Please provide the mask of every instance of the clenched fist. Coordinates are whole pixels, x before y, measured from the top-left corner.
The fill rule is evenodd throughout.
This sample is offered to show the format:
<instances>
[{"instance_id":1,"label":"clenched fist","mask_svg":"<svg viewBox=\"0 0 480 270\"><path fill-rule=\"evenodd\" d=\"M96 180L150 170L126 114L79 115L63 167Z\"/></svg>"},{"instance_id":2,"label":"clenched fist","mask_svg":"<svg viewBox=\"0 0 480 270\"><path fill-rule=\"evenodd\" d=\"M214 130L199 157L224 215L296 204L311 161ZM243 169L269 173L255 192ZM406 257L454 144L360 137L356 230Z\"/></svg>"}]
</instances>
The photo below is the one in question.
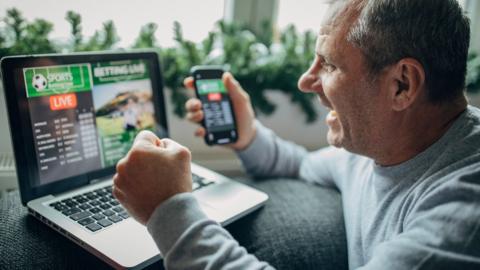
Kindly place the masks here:
<instances>
[{"instance_id":1,"label":"clenched fist","mask_svg":"<svg viewBox=\"0 0 480 270\"><path fill-rule=\"evenodd\" d=\"M188 149L172 140L168 139L160 139L153 133L149 131L141 131L137 136L131 149L126 156L119 161L116 168L117 172L114 177L113 194L134 218L142 224L146 224L155 208L163 202L176 194L187 192L191 192L192 188L191 171L190 165L191 155Z\"/></svg>"}]
</instances>

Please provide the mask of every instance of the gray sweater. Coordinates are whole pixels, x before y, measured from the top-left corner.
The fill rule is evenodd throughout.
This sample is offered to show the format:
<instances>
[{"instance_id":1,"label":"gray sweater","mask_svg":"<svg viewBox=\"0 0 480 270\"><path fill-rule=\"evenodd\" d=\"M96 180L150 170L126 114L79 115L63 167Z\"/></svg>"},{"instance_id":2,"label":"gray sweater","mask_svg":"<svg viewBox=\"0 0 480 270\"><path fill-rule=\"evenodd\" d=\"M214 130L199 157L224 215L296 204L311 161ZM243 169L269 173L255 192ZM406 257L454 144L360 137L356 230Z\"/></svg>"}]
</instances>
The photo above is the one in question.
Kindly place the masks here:
<instances>
[{"instance_id":1,"label":"gray sweater","mask_svg":"<svg viewBox=\"0 0 480 270\"><path fill-rule=\"evenodd\" d=\"M295 144L280 139L272 132L258 123L257 136L247 149L238 153L248 173L255 176L296 177L316 184L338 188L342 195L348 246L350 269L480 269L480 109L469 106L444 135L426 150L410 160L396 166L384 167L377 165L369 158L353 154L341 149L329 147L310 153ZM260 262L243 248L218 224L205 217L192 194L179 194L166 201L155 210L147 226L164 257L167 269L266 269L271 268L266 262Z\"/></svg>"}]
</instances>

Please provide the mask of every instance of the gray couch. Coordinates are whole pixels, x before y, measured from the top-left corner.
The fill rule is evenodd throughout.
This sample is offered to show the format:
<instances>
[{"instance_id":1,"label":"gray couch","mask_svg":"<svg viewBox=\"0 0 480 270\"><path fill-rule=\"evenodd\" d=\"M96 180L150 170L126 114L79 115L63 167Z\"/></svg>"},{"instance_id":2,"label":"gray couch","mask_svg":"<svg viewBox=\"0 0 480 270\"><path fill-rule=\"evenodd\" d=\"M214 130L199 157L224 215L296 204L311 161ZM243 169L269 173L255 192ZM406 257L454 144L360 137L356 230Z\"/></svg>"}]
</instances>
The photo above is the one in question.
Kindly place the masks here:
<instances>
[{"instance_id":1,"label":"gray couch","mask_svg":"<svg viewBox=\"0 0 480 270\"><path fill-rule=\"evenodd\" d=\"M323 188L293 179L267 179L258 181L248 180L241 181L268 193L271 198L263 208L241 219L226 227L229 232L250 252L256 255L259 259L267 261L278 269L348 269L347 252L345 231L340 193L336 190Z\"/></svg>"}]
</instances>

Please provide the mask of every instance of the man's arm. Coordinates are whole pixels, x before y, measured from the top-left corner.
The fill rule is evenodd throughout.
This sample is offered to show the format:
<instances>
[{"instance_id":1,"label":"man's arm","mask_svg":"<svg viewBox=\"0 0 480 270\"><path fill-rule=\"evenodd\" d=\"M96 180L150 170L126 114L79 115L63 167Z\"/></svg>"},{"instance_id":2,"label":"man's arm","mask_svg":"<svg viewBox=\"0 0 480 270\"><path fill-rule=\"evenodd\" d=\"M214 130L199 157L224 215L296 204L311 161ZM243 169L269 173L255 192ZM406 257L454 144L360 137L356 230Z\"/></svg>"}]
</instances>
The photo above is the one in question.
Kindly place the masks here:
<instances>
[{"instance_id":1,"label":"man's arm","mask_svg":"<svg viewBox=\"0 0 480 270\"><path fill-rule=\"evenodd\" d=\"M192 194L188 193L183 193L173 197L161 204L153 213L146 226L164 257L164 264L167 269L274 269L265 262L260 262L256 257L250 254L234 240L230 234L217 223L207 218L200 208L198 203Z\"/></svg>"},{"instance_id":2,"label":"man's arm","mask_svg":"<svg viewBox=\"0 0 480 270\"><path fill-rule=\"evenodd\" d=\"M306 149L281 139L268 129L262 126L255 118L249 95L233 77L230 73L226 72L223 76L223 82L231 99L237 124L238 136L238 141L227 146L238 153L248 173L254 176L264 177L269 176L298 177L299 168L301 161L306 154ZM197 123L201 123L204 118L201 101L196 98L192 98L187 101L186 106L187 113L186 118L192 122ZM186 88L194 90L194 79L191 77L185 79L184 84ZM202 137L206 136L206 129L200 125L195 132L195 136Z\"/></svg>"},{"instance_id":3,"label":"man's arm","mask_svg":"<svg viewBox=\"0 0 480 270\"><path fill-rule=\"evenodd\" d=\"M139 222L146 225L165 258L165 263L169 269L216 269L220 268L243 269L260 269L271 268L265 263L261 263L254 256L249 254L217 223L208 219L202 211L198 203L192 194L191 169L191 155L188 149L169 139L160 139L150 131L142 131L137 136L129 153L117 163L117 172L114 177L113 194L134 218Z\"/></svg>"},{"instance_id":4,"label":"man's arm","mask_svg":"<svg viewBox=\"0 0 480 270\"><path fill-rule=\"evenodd\" d=\"M359 268L364 270L397 269L480 269L480 171L451 181L434 191L424 196L418 204L409 215L404 225L404 232L379 245L374 249L372 257L365 266Z\"/></svg>"},{"instance_id":5,"label":"man's arm","mask_svg":"<svg viewBox=\"0 0 480 270\"><path fill-rule=\"evenodd\" d=\"M241 151L237 151L237 153L242 162L245 169L250 175L260 177L287 177L298 178L298 174L301 162L307 154L307 152L304 148L293 143L282 139L277 136L270 130L257 121L256 123L256 136L248 147Z\"/></svg>"}]
</instances>

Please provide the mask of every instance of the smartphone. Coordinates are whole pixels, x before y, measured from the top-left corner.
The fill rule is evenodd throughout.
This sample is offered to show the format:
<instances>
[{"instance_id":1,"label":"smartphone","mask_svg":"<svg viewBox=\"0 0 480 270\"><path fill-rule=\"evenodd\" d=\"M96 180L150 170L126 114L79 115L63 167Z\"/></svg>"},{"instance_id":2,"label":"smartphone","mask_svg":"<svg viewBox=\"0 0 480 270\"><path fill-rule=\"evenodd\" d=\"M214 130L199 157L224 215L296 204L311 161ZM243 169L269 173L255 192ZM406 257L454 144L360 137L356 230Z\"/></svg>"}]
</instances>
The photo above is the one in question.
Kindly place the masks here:
<instances>
[{"instance_id":1,"label":"smartphone","mask_svg":"<svg viewBox=\"0 0 480 270\"><path fill-rule=\"evenodd\" d=\"M205 142L209 145L217 145L233 143L237 141L238 135L233 106L227 90L222 80L224 69L220 66L194 66L191 70L191 75L193 76L196 95L198 99L202 102L202 107L204 114L204 118L201 125L206 129Z\"/></svg>"}]
</instances>

